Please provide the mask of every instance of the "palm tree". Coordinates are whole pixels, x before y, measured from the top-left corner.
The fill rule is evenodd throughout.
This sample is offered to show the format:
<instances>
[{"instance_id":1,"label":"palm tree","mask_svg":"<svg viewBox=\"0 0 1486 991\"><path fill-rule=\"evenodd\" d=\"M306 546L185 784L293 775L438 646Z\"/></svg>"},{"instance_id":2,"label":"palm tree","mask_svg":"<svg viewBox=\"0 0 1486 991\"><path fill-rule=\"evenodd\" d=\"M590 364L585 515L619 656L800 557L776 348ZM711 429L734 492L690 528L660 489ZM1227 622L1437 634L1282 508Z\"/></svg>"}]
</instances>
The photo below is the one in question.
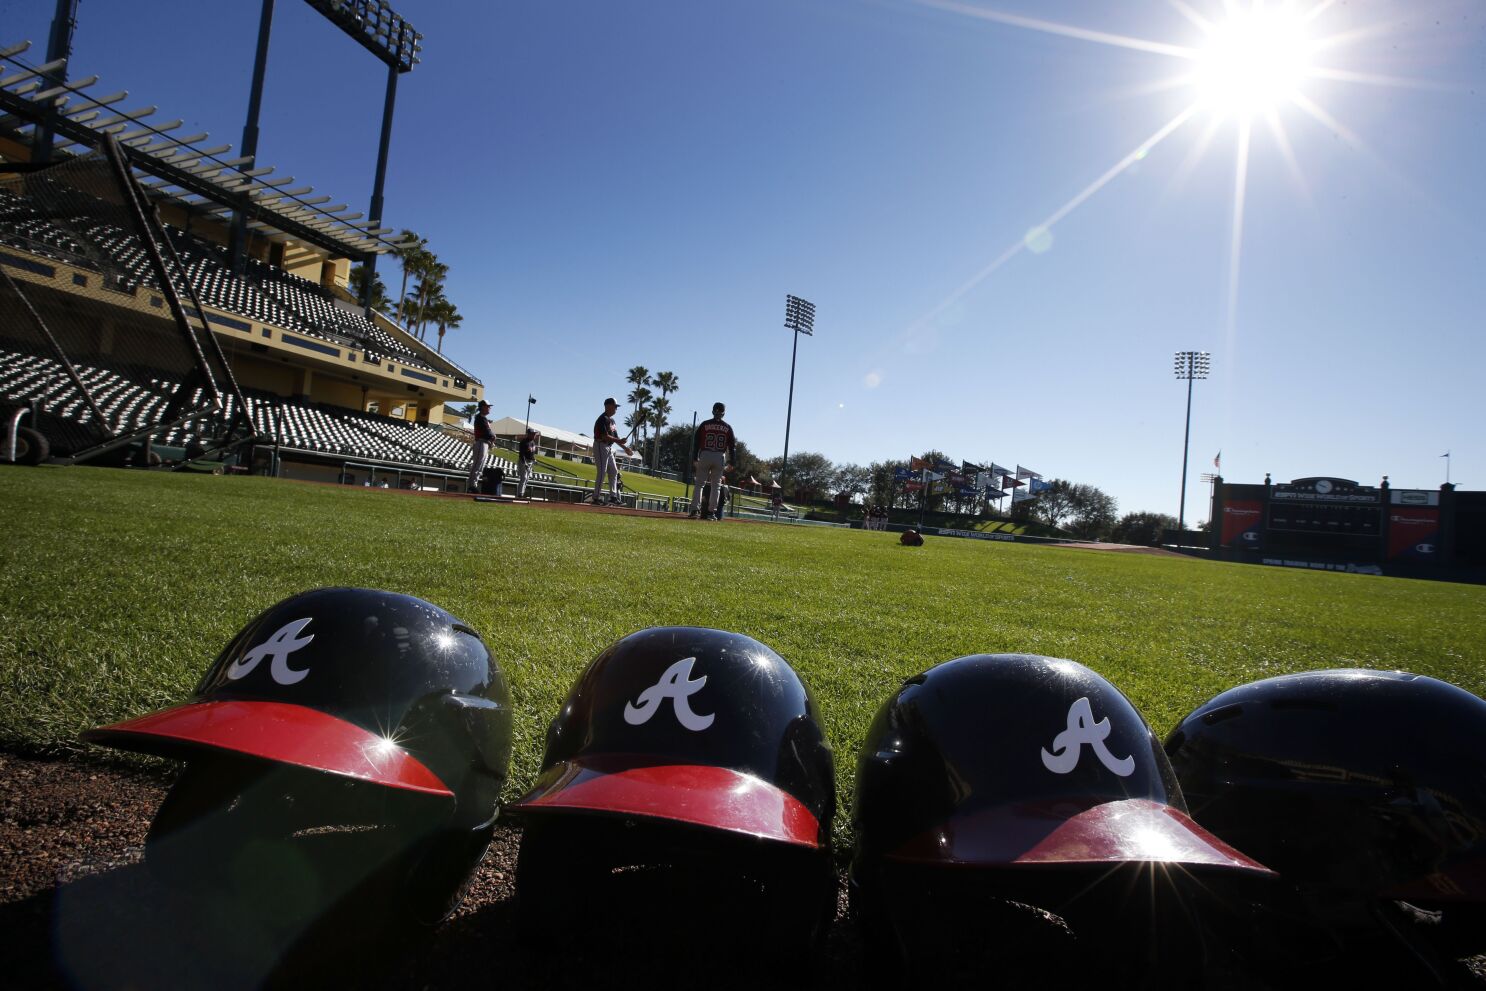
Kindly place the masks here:
<instances>
[{"instance_id":1,"label":"palm tree","mask_svg":"<svg viewBox=\"0 0 1486 991\"><path fill-rule=\"evenodd\" d=\"M660 390L661 396L656 405L657 411L663 409L661 418L655 423L657 438L665 426L666 418L671 410L670 404L666 401L669 394L679 391L679 379L673 371L663 371L658 373L649 381L650 385L654 386ZM653 453L652 470L658 469L659 445L657 444Z\"/></svg>"},{"instance_id":2,"label":"palm tree","mask_svg":"<svg viewBox=\"0 0 1486 991\"><path fill-rule=\"evenodd\" d=\"M649 415L648 411L643 412L638 408L626 417L624 421L624 426L632 433L638 428L643 428L643 421L647 419Z\"/></svg>"},{"instance_id":3,"label":"palm tree","mask_svg":"<svg viewBox=\"0 0 1486 991\"><path fill-rule=\"evenodd\" d=\"M422 266L424 258L430 254L426 251L427 239L408 229L403 229L401 233L402 246L394 251L402 269L402 285L399 296L399 304L397 314L397 322L403 326L403 302L407 295L407 285L410 273L416 274Z\"/></svg>"},{"instance_id":4,"label":"palm tree","mask_svg":"<svg viewBox=\"0 0 1486 991\"><path fill-rule=\"evenodd\" d=\"M441 295L434 303L428 318L438 327L437 351L441 354L442 350L442 341L447 330L457 329L462 324L462 316L458 311L454 304Z\"/></svg>"},{"instance_id":5,"label":"palm tree","mask_svg":"<svg viewBox=\"0 0 1486 991\"><path fill-rule=\"evenodd\" d=\"M430 253L419 282L415 285L418 313L417 338L423 341L426 325L430 318L430 311L435 301L443 297L443 281L449 270L448 266L437 261L436 257Z\"/></svg>"},{"instance_id":6,"label":"palm tree","mask_svg":"<svg viewBox=\"0 0 1486 991\"><path fill-rule=\"evenodd\" d=\"M372 278L370 304L373 310L384 312L389 308L390 303L386 295L386 287L380 275L373 273ZM365 263L359 263L351 268L349 275L349 290L358 302L362 299L363 291L367 275L367 269Z\"/></svg>"},{"instance_id":7,"label":"palm tree","mask_svg":"<svg viewBox=\"0 0 1486 991\"><path fill-rule=\"evenodd\" d=\"M643 366L635 366L630 369L626 379L627 383L637 386L647 385L649 377L648 369Z\"/></svg>"},{"instance_id":8,"label":"palm tree","mask_svg":"<svg viewBox=\"0 0 1486 991\"><path fill-rule=\"evenodd\" d=\"M648 424L649 405L654 395L642 384L637 386L628 395L625 400L634 404L634 410L632 416L635 422L626 421L626 425L633 428L638 424L641 431L645 431Z\"/></svg>"},{"instance_id":9,"label":"palm tree","mask_svg":"<svg viewBox=\"0 0 1486 991\"><path fill-rule=\"evenodd\" d=\"M655 440L652 452L652 470L656 470L658 466L658 457L661 433L664 428L671 410L671 405L667 399L661 397L653 400L650 407L649 418L649 425L655 428Z\"/></svg>"},{"instance_id":10,"label":"palm tree","mask_svg":"<svg viewBox=\"0 0 1486 991\"><path fill-rule=\"evenodd\" d=\"M415 286L415 293L408 294L399 304L399 323L410 333L415 333L416 324L420 317L420 305ZM401 322L405 316L407 323Z\"/></svg>"}]
</instances>

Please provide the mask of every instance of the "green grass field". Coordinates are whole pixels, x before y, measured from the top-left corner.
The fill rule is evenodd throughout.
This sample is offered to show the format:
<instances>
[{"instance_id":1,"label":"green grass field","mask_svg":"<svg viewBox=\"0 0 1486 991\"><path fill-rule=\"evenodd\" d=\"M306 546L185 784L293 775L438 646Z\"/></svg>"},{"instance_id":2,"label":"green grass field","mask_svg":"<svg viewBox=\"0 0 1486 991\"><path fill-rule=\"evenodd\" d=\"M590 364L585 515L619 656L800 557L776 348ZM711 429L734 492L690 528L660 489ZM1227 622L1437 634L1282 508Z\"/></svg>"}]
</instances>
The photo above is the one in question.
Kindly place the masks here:
<instances>
[{"instance_id":1,"label":"green grass field","mask_svg":"<svg viewBox=\"0 0 1486 991\"><path fill-rule=\"evenodd\" d=\"M481 630L513 684L518 736L511 793L536 776L545 727L577 674L607 643L646 626L692 623L756 636L791 660L818 701L836 754L843 809L849 800L857 747L877 706L904 678L943 660L973 652L1024 651L1074 658L1114 680L1164 737L1183 713L1219 691L1258 677L1336 665L1408 669L1486 693L1486 588L933 537L919 550L900 547L895 534L739 523L717 524L507 505L258 478L2 466L0 487L8 523L0 571L0 745L32 752L77 752L80 729L180 701L237 629L263 608L295 592L327 584L379 587L428 598Z\"/></svg>"}]
</instances>

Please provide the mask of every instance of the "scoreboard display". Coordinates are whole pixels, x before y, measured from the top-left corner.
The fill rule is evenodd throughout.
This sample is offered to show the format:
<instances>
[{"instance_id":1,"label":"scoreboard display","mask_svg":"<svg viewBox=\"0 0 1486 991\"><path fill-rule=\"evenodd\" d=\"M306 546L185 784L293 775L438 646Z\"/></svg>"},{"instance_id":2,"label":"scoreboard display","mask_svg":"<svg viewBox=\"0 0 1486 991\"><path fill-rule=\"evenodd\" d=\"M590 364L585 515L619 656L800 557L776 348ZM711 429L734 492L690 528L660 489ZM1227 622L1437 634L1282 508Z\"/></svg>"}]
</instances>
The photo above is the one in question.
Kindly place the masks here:
<instances>
[{"instance_id":1,"label":"scoreboard display","mask_svg":"<svg viewBox=\"0 0 1486 991\"><path fill-rule=\"evenodd\" d=\"M1363 506L1320 503L1298 504L1270 503L1268 525L1270 530L1309 534L1348 535L1362 535L1375 539L1381 531L1381 506Z\"/></svg>"},{"instance_id":2,"label":"scoreboard display","mask_svg":"<svg viewBox=\"0 0 1486 991\"><path fill-rule=\"evenodd\" d=\"M1274 485L1269 494L1266 523L1265 544L1272 549L1305 550L1322 553L1376 548L1382 531L1383 494L1380 489L1340 478L1315 477Z\"/></svg>"},{"instance_id":3,"label":"scoreboard display","mask_svg":"<svg viewBox=\"0 0 1486 991\"><path fill-rule=\"evenodd\" d=\"M1223 559L1310 569L1486 582L1486 492L1463 492L1446 483L1437 490L1390 487L1386 476L1376 488L1336 477L1310 477L1277 484L1266 477L1264 484L1218 482L1212 501L1212 550Z\"/></svg>"}]
</instances>

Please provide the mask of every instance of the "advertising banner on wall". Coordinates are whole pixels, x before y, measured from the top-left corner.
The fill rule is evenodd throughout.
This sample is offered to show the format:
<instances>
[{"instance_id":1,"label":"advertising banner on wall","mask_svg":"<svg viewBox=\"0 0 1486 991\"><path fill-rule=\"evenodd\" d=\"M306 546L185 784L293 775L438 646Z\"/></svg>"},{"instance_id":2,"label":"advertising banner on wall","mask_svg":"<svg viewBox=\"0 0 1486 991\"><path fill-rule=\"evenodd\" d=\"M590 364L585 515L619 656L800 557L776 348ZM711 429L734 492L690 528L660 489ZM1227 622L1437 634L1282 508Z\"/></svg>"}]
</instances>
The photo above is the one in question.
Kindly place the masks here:
<instances>
[{"instance_id":1,"label":"advertising banner on wall","mask_svg":"<svg viewBox=\"0 0 1486 991\"><path fill-rule=\"evenodd\" d=\"M1412 562L1432 562L1438 560L1439 528L1439 509L1431 507L1391 506L1389 514L1388 549L1387 559L1391 562L1397 561Z\"/></svg>"},{"instance_id":2,"label":"advertising banner on wall","mask_svg":"<svg viewBox=\"0 0 1486 991\"><path fill-rule=\"evenodd\" d=\"M1261 543L1262 523L1262 502L1255 500L1233 500L1224 504L1220 546L1258 549Z\"/></svg>"},{"instance_id":3,"label":"advertising banner on wall","mask_svg":"<svg viewBox=\"0 0 1486 991\"><path fill-rule=\"evenodd\" d=\"M1393 489L1390 494L1392 505L1411 506L1438 506L1440 493L1436 490Z\"/></svg>"}]
</instances>

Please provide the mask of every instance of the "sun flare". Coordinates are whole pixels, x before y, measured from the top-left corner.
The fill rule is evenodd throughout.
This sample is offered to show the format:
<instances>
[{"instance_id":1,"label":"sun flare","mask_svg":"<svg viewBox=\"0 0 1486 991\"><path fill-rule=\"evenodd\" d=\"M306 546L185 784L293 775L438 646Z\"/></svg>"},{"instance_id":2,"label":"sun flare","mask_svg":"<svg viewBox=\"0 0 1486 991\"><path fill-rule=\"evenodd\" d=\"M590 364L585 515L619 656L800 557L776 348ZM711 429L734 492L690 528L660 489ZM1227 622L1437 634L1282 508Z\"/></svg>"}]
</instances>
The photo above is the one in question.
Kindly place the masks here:
<instances>
[{"instance_id":1,"label":"sun flare","mask_svg":"<svg viewBox=\"0 0 1486 991\"><path fill-rule=\"evenodd\" d=\"M1255 3L1252 7L1231 10L1227 19L1212 26L1204 45L1197 51L1193 79L1203 106L1217 115L1247 118L1275 110L1299 96L1301 84L1310 72L1313 44L1306 35L1306 20L1291 7Z\"/></svg>"}]
</instances>

